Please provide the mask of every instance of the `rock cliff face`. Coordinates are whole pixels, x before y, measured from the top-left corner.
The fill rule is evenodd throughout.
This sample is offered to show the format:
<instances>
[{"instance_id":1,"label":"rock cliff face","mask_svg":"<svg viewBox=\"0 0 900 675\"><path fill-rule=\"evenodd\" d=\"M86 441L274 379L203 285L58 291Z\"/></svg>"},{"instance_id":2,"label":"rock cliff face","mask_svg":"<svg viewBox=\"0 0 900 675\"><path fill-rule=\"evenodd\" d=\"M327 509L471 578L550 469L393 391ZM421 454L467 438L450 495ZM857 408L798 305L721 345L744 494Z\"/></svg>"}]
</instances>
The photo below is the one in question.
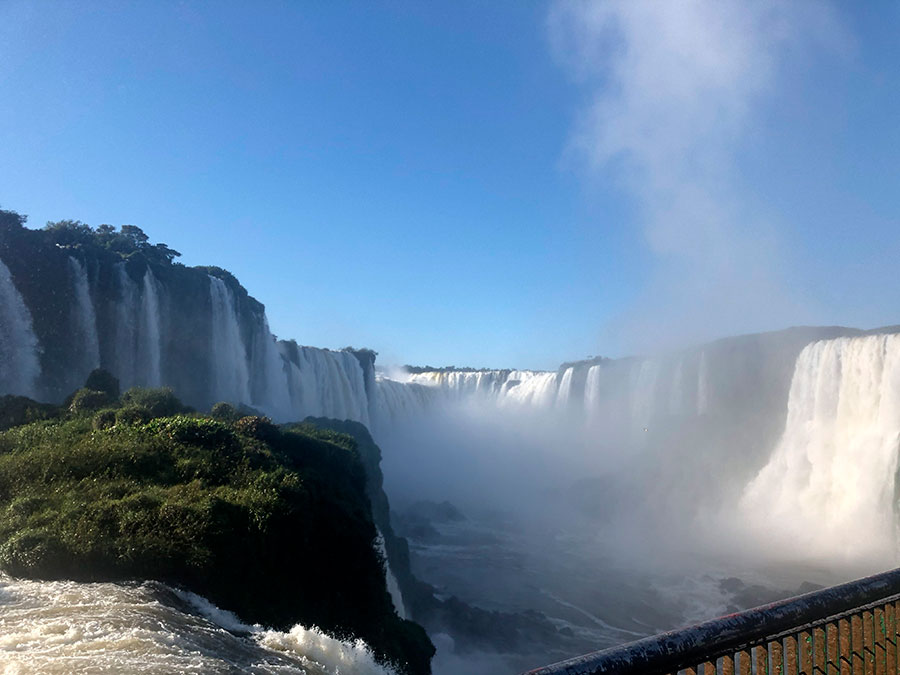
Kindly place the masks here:
<instances>
[{"instance_id":1,"label":"rock cliff face","mask_svg":"<svg viewBox=\"0 0 900 675\"><path fill-rule=\"evenodd\" d=\"M291 421L315 414L370 423L375 400L374 352L349 349L338 351L299 346L292 341L278 341L270 332L264 306L249 295L232 275L219 267L186 267L172 261L176 254L163 245L151 245L137 228L94 230L78 223L64 223L41 230L26 229L20 215L0 210L0 357L0 392L58 402L98 366L112 372L125 387L170 385L185 402L202 410L221 400L260 409L278 421Z\"/></svg>"}]
</instances>

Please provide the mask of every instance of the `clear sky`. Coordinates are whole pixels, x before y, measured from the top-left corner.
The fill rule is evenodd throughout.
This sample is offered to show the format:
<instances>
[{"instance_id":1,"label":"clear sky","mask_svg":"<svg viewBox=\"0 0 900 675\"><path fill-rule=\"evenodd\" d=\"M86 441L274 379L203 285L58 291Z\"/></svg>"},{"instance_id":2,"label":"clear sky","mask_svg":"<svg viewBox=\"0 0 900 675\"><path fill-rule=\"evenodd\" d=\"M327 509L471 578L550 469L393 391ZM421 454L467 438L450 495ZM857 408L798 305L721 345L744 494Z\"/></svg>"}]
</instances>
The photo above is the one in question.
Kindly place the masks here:
<instances>
[{"instance_id":1,"label":"clear sky","mask_svg":"<svg viewBox=\"0 0 900 675\"><path fill-rule=\"evenodd\" d=\"M184 264L217 264L233 272L266 307L274 332L323 347L369 346L387 363L552 368L562 361L598 354L618 355L734 333L808 323L872 326L900 322L900 3L756 2L361 2L27 2L0 0L0 206L27 214L32 228L67 217L88 223L133 224L182 253Z\"/></svg>"}]
</instances>

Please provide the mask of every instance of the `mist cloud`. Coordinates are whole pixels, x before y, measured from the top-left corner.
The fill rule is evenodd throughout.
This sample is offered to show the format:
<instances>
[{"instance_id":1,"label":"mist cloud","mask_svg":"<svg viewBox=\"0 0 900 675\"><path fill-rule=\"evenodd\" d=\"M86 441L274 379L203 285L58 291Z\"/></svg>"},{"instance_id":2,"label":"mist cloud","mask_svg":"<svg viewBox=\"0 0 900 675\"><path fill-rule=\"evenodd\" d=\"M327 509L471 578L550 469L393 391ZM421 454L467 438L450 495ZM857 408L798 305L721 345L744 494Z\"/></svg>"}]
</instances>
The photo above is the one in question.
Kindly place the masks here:
<instances>
[{"instance_id":1,"label":"mist cloud","mask_svg":"<svg viewBox=\"0 0 900 675\"><path fill-rule=\"evenodd\" d=\"M722 333L751 331L799 323L811 317L804 299L791 292L783 280L790 261L779 240L777 228L764 217L764 208L742 190L739 159L749 135L762 133L762 117L811 56L825 50L840 50L848 44L831 6L825 3L749 2L738 0L579 2L561 0L552 6L549 18L551 42L557 58L586 94L568 150L593 179L613 179L636 200L644 239L655 259L655 270L636 306L622 319L613 336L639 349L672 345L651 344L662 336L675 343L708 338Z\"/></svg>"}]
</instances>

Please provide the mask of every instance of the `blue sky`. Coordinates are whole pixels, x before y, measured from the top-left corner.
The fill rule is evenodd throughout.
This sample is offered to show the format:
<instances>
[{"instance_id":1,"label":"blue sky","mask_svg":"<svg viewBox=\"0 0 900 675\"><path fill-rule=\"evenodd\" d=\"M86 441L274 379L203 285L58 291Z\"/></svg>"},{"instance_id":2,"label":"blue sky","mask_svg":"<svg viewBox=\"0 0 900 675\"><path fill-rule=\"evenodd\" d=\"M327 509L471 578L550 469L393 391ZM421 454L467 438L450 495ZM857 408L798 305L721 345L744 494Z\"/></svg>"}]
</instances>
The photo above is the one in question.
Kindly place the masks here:
<instances>
[{"instance_id":1,"label":"blue sky","mask_svg":"<svg viewBox=\"0 0 900 675\"><path fill-rule=\"evenodd\" d=\"M267 308L273 331L307 345L373 347L383 362L546 368L592 354L618 355L734 333L808 322L869 326L900 322L900 169L900 6L895 3L713 3L688 0L673 14L661 3L24 2L0 0L0 206L26 213L32 227L67 217L90 223L134 224L183 253L184 264L216 264L231 270Z\"/></svg>"}]
</instances>

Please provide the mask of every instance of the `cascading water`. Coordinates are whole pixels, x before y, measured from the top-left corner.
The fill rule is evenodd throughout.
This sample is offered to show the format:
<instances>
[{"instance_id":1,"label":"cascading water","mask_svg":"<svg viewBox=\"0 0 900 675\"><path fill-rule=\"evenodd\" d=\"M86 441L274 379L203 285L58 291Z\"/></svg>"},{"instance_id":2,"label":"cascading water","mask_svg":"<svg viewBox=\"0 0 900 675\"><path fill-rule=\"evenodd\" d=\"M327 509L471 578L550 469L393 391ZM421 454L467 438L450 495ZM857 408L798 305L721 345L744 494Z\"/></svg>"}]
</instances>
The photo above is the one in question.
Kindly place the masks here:
<instances>
[{"instance_id":1,"label":"cascading water","mask_svg":"<svg viewBox=\"0 0 900 675\"><path fill-rule=\"evenodd\" d=\"M397 579L391 569L382 533L376 528L377 533L376 542L376 547L384 566L385 580L387 588L392 600L395 610L400 617L406 619L407 617L405 606Z\"/></svg>"},{"instance_id":2,"label":"cascading water","mask_svg":"<svg viewBox=\"0 0 900 675\"><path fill-rule=\"evenodd\" d=\"M702 415L707 413L709 408L708 375L708 363L706 353L702 352L700 358L697 383L697 414Z\"/></svg>"},{"instance_id":3,"label":"cascading water","mask_svg":"<svg viewBox=\"0 0 900 675\"><path fill-rule=\"evenodd\" d=\"M250 393L253 406L261 409L278 421L288 421L294 418L288 382L287 365L280 352L274 336L269 329L267 317L263 314L261 318L256 322L251 349L250 368Z\"/></svg>"},{"instance_id":4,"label":"cascading water","mask_svg":"<svg viewBox=\"0 0 900 675\"><path fill-rule=\"evenodd\" d=\"M115 374L120 380L122 388L126 389L137 384L137 355L136 351L137 329L136 319L137 289L127 272L125 263L117 263L116 268L116 273L119 295L115 308L116 319L115 330Z\"/></svg>"},{"instance_id":5,"label":"cascading water","mask_svg":"<svg viewBox=\"0 0 900 675\"><path fill-rule=\"evenodd\" d=\"M660 362L655 359L646 359L639 362L638 367L633 370L630 385L630 414L633 432L639 436L646 429L652 425L652 421L657 414L657 388L660 371Z\"/></svg>"},{"instance_id":6,"label":"cascading water","mask_svg":"<svg viewBox=\"0 0 900 675\"><path fill-rule=\"evenodd\" d=\"M379 377L376 381L377 403L376 409L377 413L375 422L381 427L389 427L398 422L420 416L434 404L438 389L416 383L402 382L383 377Z\"/></svg>"},{"instance_id":7,"label":"cascading water","mask_svg":"<svg viewBox=\"0 0 900 675\"><path fill-rule=\"evenodd\" d=\"M158 283L150 269L146 269L140 290L128 273L125 262L116 265L119 296L116 306L115 350L115 374L120 380L123 389L134 386L161 386L162 380L161 338L162 334Z\"/></svg>"},{"instance_id":8,"label":"cascading water","mask_svg":"<svg viewBox=\"0 0 900 675\"><path fill-rule=\"evenodd\" d=\"M161 365L161 334L158 284L149 267L143 277L143 291L139 313L140 321L140 329L138 335L138 361L145 369L142 384L158 387L162 384Z\"/></svg>"},{"instance_id":9,"label":"cascading water","mask_svg":"<svg viewBox=\"0 0 900 675\"><path fill-rule=\"evenodd\" d=\"M213 381L214 399L236 403L250 403L249 378L247 355L235 309L233 294L224 281L216 277L209 276L212 313L211 352L213 356Z\"/></svg>"},{"instance_id":10,"label":"cascading water","mask_svg":"<svg viewBox=\"0 0 900 675\"><path fill-rule=\"evenodd\" d=\"M407 382L434 388L442 392L445 400L461 401L475 397L490 401L500 405L513 404L540 407L553 406L557 400L558 392L556 372L489 370L487 371L427 371L410 375Z\"/></svg>"},{"instance_id":11,"label":"cascading water","mask_svg":"<svg viewBox=\"0 0 900 675\"><path fill-rule=\"evenodd\" d=\"M68 259L69 270L72 277L76 301L73 307L73 317L74 335L80 344L81 352L81 362L79 366L76 381L83 382L88 374L100 365L100 349L96 315L90 292L89 282L86 270L82 262L71 255Z\"/></svg>"},{"instance_id":12,"label":"cascading water","mask_svg":"<svg viewBox=\"0 0 900 675\"><path fill-rule=\"evenodd\" d=\"M370 423L368 394L365 385L365 374L359 362L351 352L326 350L308 347L296 347L296 363L284 355L289 368L290 395L295 418L301 419L307 416L321 416L358 421L366 425Z\"/></svg>"},{"instance_id":13,"label":"cascading water","mask_svg":"<svg viewBox=\"0 0 900 675\"><path fill-rule=\"evenodd\" d=\"M900 447L900 335L877 335L822 341L806 346L797 360L789 396L785 430L768 463L746 489L740 504L744 516L767 538L778 537L778 541L805 556L837 558L892 557L895 547L896 477Z\"/></svg>"},{"instance_id":14,"label":"cascading water","mask_svg":"<svg viewBox=\"0 0 900 675\"><path fill-rule=\"evenodd\" d=\"M569 402L572 390L572 384L574 372L574 367L570 367L565 370L559 385L556 402L556 407L562 410L566 410L569 406Z\"/></svg>"},{"instance_id":15,"label":"cascading water","mask_svg":"<svg viewBox=\"0 0 900 675\"><path fill-rule=\"evenodd\" d=\"M15 394L36 397L36 381L40 374L39 346L32 327L32 317L21 296L14 285L10 271L4 263L0 260L0 394Z\"/></svg>"}]
</instances>

